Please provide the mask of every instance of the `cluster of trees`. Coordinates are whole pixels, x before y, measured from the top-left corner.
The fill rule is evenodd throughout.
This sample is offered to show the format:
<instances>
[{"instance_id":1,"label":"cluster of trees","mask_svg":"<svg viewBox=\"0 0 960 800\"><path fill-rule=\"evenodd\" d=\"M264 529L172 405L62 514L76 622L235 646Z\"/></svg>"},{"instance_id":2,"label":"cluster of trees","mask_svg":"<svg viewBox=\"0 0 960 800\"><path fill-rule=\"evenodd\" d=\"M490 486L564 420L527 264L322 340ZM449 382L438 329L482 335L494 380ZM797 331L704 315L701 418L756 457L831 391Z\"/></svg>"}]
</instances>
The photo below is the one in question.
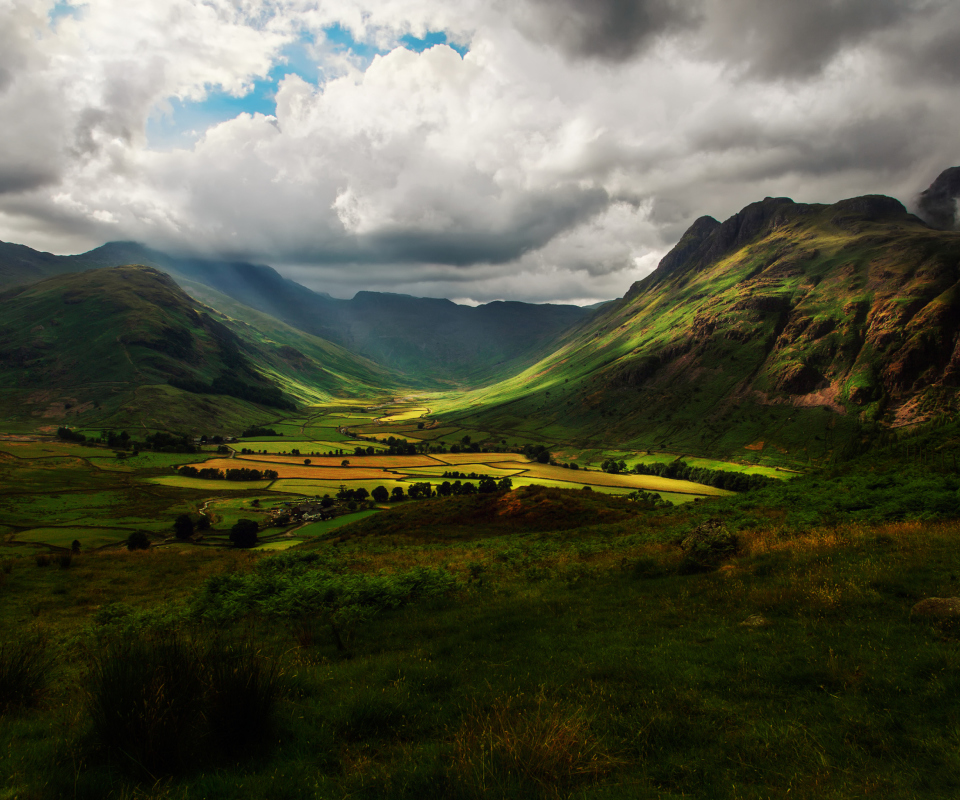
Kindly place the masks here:
<instances>
[{"instance_id":1,"label":"cluster of trees","mask_svg":"<svg viewBox=\"0 0 960 800\"><path fill-rule=\"evenodd\" d=\"M541 444L536 445L528 444L523 447L523 454L530 459L542 464L547 464L552 463L553 459L551 454L545 446Z\"/></svg>"},{"instance_id":2,"label":"cluster of trees","mask_svg":"<svg viewBox=\"0 0 960 800\"><path fill-rule=\"evenodd\" d=\"M618 474L627 472L627 466L624 460L607 459L601 463L601 471L612 474Z\"/></svg>"},{"instance_id":3,"label":"cluster of trees","mask_svg":"<svg viewBox=\"0 0 960 800\"><path fill-rule=\"evenodd\" d=\"M468 481L461 483L460 479L453 482L445 481L436 488L436 494L440 496L452 496L492 493L498 491L511 491L513 481L509 478L504 478L499 481L487 476L481 478L477 486Z\"/></svg>"},{"instance_id":4,"label":"cluster of trees","mask_svg":"<svg viewBox=\"0 0 960 800\"><path fill-rule=\"evenodd\" d=\"M296 410L295 404L286 398L278 387L247 384L232 375L221 375L208 384L194 378L172 378L168 380L169 385L190 393L224 395L270 407L286 410Z\"/></svg>"},{"instance_id":5,"label":"cluster of trees","mask_svg":"<svg viewBox=\"0 0 960 800\"><path fill-rule=\"evenodd\" d=\"M117 432L109 429L101 433L100 437L90 439L82 434L65 427L59 427L57 431L58 438L66 441L104 444L111 448L119 450L131 450L135 452L146 449L150 449L156 452L173 453L196 453L197 449L188 435L159 432L145 436L143 441L135 441L127 431ZM218 439L222 442L222 437L214 437L214 440Z\"/></svg>"},{"instance_id":6,"label":"cluster of trees","mask_svg":"<svg viewBox=\"0 0 960 800\"><path fill-rule=\"evenodd\" d=\"M243 431L242 436L246 437L284 436L283 432L278 433L272 428L257 426L256 425L250 427Z\"/></svg>"},{"instance_id":7,"label":"cluster of trees","mask_svg":"<svg viewBox=\"0 0 960 800\"><path fill-rule=\"evenodd\" d=\"M446 471L440 476L445 478L466 479L475 480L488 477L488 476L474 472L469 473L469 474L457 471Z\"/></svg>"},{"instance_id":8,"label":"cluster of trees","mask_svg":"<svg viewBox=\"0 0 960 800\"><path fill-rule=\"evenodd\" d=\"M244 481L274 480L278 479L278 472L274 470L260 470L249 468L240 468L224 470L209 467L199 469L192 466L184 466L178 469L178 475L183 477L213 480Z\"/></svg>"},{"instance_id":9,"label":"cluster of trees","mask_svg":"<svg viewBox=\"0 0 960 800\"><path fill-rule=\"evenodd\" d=\"M176 539L185 540L189 539L194 535L195 531L202 531L210 529L210 520L208 516L204 514L200 514L196 523L189 514L181 514L175 520L173 526Z\"/></svg>"},{"instance_id":10,"label":"cluster of trees","mask_svg":"<svg viewBox=\"0 0 960 800\"><path fill-rule=\"evenodd\" d=\"M665 478L690 481L734 492L744 492L762 488L768 485L779 483L776 479L757 474L749 474L709 469L700 467L693 467L681 460L670 463L636 464L632 471L636 474L654 475Z\"/></svg>"},{"instance_id":11,"label":"cluster of trees","mask_svg":"<svg viewBox=\"0 0 960 800\"><path fill-rule=\"evenodd\" d=\"M388 447L387 452L380 452L385 455L415 455L417 452L417 445L413 443L408 443L390 436L384 442ZM366 448L357 447L355 451L355 455L374 455L377 451L371 447Z\"/></svg>"},{"instance_id":12,"label":"cluster of trees","mask_svg":"<svg viewBox=\"0 0 960 800\"><path fill-rule=\"evenodd\" d=\"M85 442L87 438L86 436L78 432L76 432L66 427L60 426L57 430L57 437L65 441L81 443Z\"/></svg>"}]
</instances>

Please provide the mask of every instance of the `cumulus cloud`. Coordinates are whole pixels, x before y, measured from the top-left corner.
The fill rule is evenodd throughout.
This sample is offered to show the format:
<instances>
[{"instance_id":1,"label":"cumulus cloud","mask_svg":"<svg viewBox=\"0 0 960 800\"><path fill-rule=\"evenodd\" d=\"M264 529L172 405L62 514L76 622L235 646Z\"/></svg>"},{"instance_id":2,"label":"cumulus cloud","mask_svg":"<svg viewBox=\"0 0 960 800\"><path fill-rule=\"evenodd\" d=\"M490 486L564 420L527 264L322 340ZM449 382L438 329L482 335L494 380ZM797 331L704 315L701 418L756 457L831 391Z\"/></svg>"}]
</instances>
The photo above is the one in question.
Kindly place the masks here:
<instances>
[{"instance_id":1,"label":"cumulus cloud","mask_svg":"<svg viewBox=\"0 0 960 800\"><path fill-rule=\"evenodd\" d=\"M945 167L960 162L956 139L960 113L953 98L960 48L960 18L951 0L867 0L760 3L750 0L580 0L442 3L437 0L170 0L162 3L91 0L67 15L51 15L51 0L0 1L0 237L55 250L130 238L173 251L263 261L315 288L345 297L362 288L461 298L592 301L622 294L703 213L722 218L764 195L787 195L810 203L875 191L910 199ZM146 131L150 117L175 115L173 102L202 104L218 96L242 97L276 77L274 114L236 112L213 123L180 149L153 147ZM316 83L285 71L288 48L295 44L312 56ZM402 43L438 30L467 50L465 57L442 43L415 53Z\"/></svg>"}]
</instances>

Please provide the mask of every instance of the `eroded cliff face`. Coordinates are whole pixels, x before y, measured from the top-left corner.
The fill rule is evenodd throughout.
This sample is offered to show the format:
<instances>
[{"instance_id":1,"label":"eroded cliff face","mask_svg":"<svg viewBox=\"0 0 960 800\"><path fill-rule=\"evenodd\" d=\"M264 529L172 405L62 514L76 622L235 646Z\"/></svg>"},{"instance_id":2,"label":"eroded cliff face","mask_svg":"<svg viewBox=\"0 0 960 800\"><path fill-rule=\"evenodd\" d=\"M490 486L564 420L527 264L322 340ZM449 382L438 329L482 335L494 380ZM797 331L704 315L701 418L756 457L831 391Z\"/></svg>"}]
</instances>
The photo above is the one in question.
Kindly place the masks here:
<instances>
[{"instance_id":1,"label":"eroded cliff face","mask_svg":"<svg viewBox=\"0 0 960 800\"><path fill-rule=\"evenodd\" d=\"M960 367L960 233L933 230L891 197L869 196L845 200L829 206L796 204L786 198L766 198L722 223L707 217L698 220L652 275L634 285L621 302L598 319L593 348L620 346L621 354L606 367L608 393L637 392L646 407L681 407L693 393L710 393L718 406L728 403L792 404L800 408L825 407L870 418L908 422L957 407ZM623 354L623 338L633 335L631 351Z\"/></svg>"},{"instance_id":2,"label":"eroded cliff face","mask_svg":"<svg viewBox=\"0 0 960 800\"><path fill-rule=\"evenodd\" d=\"M957 230L960 225L960 166L945 169L931 185L918 198L918 211L925 221L933 227L943 230Z\"/></svg>"}]
</instances>

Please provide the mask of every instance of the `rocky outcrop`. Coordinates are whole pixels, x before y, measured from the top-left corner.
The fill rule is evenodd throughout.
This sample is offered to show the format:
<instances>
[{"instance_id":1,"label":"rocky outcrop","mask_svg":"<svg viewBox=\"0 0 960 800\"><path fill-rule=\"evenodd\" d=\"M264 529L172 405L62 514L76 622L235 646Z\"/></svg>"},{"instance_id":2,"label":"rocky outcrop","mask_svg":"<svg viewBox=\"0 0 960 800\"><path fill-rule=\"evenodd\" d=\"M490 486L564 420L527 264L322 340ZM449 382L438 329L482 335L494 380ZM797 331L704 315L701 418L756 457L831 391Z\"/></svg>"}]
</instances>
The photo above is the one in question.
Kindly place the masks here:
<instances>
[{"instance_id":1,"label":"rocky outcrop","mask_svg":"<svg viewBox=\"0 0 960 800\"><path fill-rule=\"evenodd\" d=\"M958 201L960 201L960 166L945 169L930 186L919 195L918 202L918 210L922 218L932 227L942 230L957 230L960 226L960 215L958 215Z\"/></svg>"}]
</instances>

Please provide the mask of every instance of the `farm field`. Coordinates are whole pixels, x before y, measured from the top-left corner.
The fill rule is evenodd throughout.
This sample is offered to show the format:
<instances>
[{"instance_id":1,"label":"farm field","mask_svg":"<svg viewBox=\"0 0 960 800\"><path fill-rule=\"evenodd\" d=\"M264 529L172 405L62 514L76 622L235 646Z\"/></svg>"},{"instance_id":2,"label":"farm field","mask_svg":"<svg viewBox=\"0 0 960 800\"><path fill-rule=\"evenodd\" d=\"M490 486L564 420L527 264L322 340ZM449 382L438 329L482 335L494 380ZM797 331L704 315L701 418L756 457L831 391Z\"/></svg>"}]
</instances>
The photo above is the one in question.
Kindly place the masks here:
<instances>
[{"instance_id":1,"label":"farm field","mask_svg":"<svg viewBox=\"0 0 960 800\"><path fill-rule=\"evenodd\" d=\"M435 457L423 455L401 456L362 456L344 455L346 456L329 457L319 456L310 458L310 467L333 467L340 468L343 461L348 460L351 467L366 468L403 469L414 467L434 466L441 463L442 456ZM267 464L277 464L304 465L304 456L238 455L235 461L250 461Z\"/></svg>"},{"instance_id":2,"label":"farm field","mask_svg":"<svg viewBox=\"0 0 960 800\"><path fill-rule=\"evenodd\" d=\"M256 481L242 481L208 480L171 475L167 476L151 477L146 479L151 483L163 486L186 489L192 489L217 493L225 491L245 491L261 489L265 489L272 483L266 480Z\"/></svg>"},{"instance_id":3,"label":"farm field","mask_svg":"<svg viewBox=\"0 0 960 800\"><path fill-rule=\"evenodd\" d=\"M339 528L368 517L374 516L382 512L373 509L350 514L342 515L331 520L312 522L295 529L296 536L306 537L321 536Z\"/></svg>"},{"instance_id":4,"label":"farm field","mask_svg":"<svg viewBox=\"0 0 960 800\"><path fill-rule=\"evenodd\" d=\"M17 533L12 540L20 543L43 544L50 545L58 548L69 549L74 540L79 541L83 549L94 548L117 543L126 539L133 529L120 529L89 527L60 527L55 528L38 528Z\"/></svg>"},{"instance_id":5,"label":"farm field","mask_svg":"<svg viewBox=\"0 0 960 800\"><path fill-rule=\"evenodd\" d=\"M300 494L310 496L321 496L326 493L335 494L343 486L353 489L363 488L370 492L378 486L383 486L389 490L400 487L406 490L410 483L395 474L389 477L381 479L320 480L295 479L278 479L269 486L272 491L290 494Z\"/></svg>"},{"instance_id":6,"label":"farm field","mask_svg":"<svg viewBox=\"0 0 960 800\"><path fill-rule=\"evenodd\" d=\"M613 474L592 470L572 470L557 466L528 462L504 461L490 464L505 469L522 469L521 477L533 480L542 479L602 487L617 487L655 491L717 496L730 494L722 490L687 481L682 481L643 475Z\"/></svg>"}]
</instances>

